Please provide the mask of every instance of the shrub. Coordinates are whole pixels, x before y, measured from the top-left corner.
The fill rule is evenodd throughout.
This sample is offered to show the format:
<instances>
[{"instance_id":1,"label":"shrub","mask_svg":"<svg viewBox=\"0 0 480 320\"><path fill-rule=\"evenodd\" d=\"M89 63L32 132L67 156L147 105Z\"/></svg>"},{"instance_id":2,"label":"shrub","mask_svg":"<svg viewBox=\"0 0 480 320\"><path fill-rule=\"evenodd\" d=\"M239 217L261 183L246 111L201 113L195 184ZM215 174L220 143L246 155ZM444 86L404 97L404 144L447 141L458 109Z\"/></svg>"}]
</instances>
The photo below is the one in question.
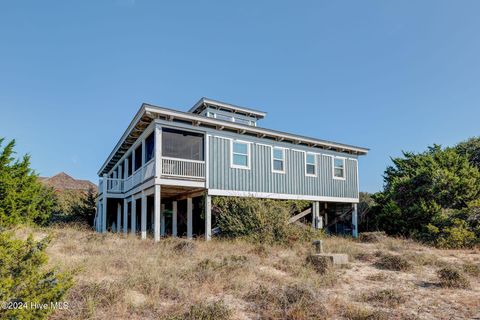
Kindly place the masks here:
<instances>
[{"instance_id":1,"label":"shrub","mask_svg":"<svg viewBox=\"0 0 480 320\"><path fill-rule=\"evenodd\" d=\"M379 232L365 232L361 233L360 232L359 239L361 242L372 243L379 242L385 239L386 237L386 233L382 231L377 231Z\"/></svg>"},{"instance_id":2,"label":"shrub","mask_svg":"<svg viewBox=\"0 0 480 320\"><path fill-rule=\"evenodd\" d=\"M369 275L366 278L366 279L372 281L383 282L389 279L389 276L385 273L380 272L375 274Z\"/></svg>"},{"instance_id":3,"label":"shrub","mask_svg":"<svg viewBox=\"0 0 480 320\"><path fill-rule=\"evenodd\" d=\"M440 286L450 288L469 288L470 284L469 280L457 269L451 266L446 266L437 271L437 275L440 281Z\"/></svg>"},{"instance_id":4,"label":"shrub","mask_svg":"<svg viewBox=\"0 0 480 320\"><path fill-rule=\"evenodd\" d=\"M295 283L279 287L268 287L264 285L260 285L251 291L244 297L246 301L250 302L254 305L255 311L259 313L261 319L326 319L326 310L313 290L300 283Z\"/></svg>"},{"instance_id":5,"label":"shrub","mask_svg":"<svg viewBox=\"0 0 480 320\"><path fill-rule=\"evenodd\" d=\"M391 319L390 315L384 311L378 310L373 310L359 307L352 305L346 305L343 309L342 313L345 318L349 320L386 320Z\"/></svg>"},{"instance_id":6,"label":"shrub","mask_svg":"<svg viewBox=\"0 0 480 320\"><path fill-rule=\"evenodd\" d=\"M403 157L392 159L393 165L386 168L384 176L385 186L383 191L372 196L377 204L372 210L375 214L375 226L384 230L389 234L408 236L442 247L449 248L469 247L480 242L480 210L467 204L478 202L480 198L480 168L469 162L468 152L462 152L457 148L442 148L438 145L434 145L424 152L416 154L409 152L404 152Z\"/></svg>"},{"instance_id":7,"label":"shrub","mask_svg":"<svg viewBox=\"0 0 480 320\"><path fill-rule=\"evenodd\" d=\"M381 269L396 271L406 271L411 270L412 266L409 261L402 257L403 256L387 254L382 254L379 259L375 264L375 266Z\"/></svg>"},{"instance_id":8,"label":"shrub","mask_svg":"<svg viewBox=\"0 0 480 320\"><path fill-rule=\"evenodd\" d=\"M388 307L395 307L405 302L406 301L405 297L395 290L391 289L382 289L377 291L376 291L363 295L362 300L366 302L382 305Z\"/></svg>"},{"instance_id":9,"label":"shrub","mask_svg":"<svg viewBox=\"0 0 480 320\"><path fill-rule=\"evenodd\" d=\"M173 249L176 253L185 254L192 254L195 250L195 246L194 242L190 241L183 240L179 240L173 247Z\"/></svg>"},{"instance_id":10,"label":"shrub","mask_svg":"<svg viewBox=\"0 0 480 320\"><path fill-rule=\"evenodd\" d=\"M287 201L267 199L231 197L213 197L213 203L218 225L223 237L244 237L254 242L270 244L275 243L288 243L299 240L309 240L315 237L318 237L318 233L309 228L302 228L293 224L289 224L289 220L292 208L296 210L303 210L308 202L302 201Z\"/></svg>"},{"instance_id":11,"label":"shrub","mask_svg":"<svg viewBox=\"0 0 480 320\"><path fill-rule=\"evenodd\" d=\"M463 268L462 268L464 272L474 277L480 277L480 264L476 264L469 262L465 263L464 262Z\"/></svg>"},{"instance_id":12,"label":"shrub","mask_svg":"<svg viewBox=\"0 0 480 320\"><path fill-rule=\"evenodd\" d=\"M192 320L207 320L226 319L230 319L232 314L231 310L227 307L223 301L218 301L214 302L206 303L201 303L196 305L192 305L189 311L184 315L183 319L187 320L191 319Z\"/></svg>"},{"instance_id":13,"label":"shrub","mask_svg":"<svg viewBox=\"0 0 480 320\"><path fill-rule=\"evenodd\" d=\"M10 141L2 150L2 144L4 139L0 138L0 226L9 226L24 223L33 223L42 225L48 222L56 202L53 190L45 187L39 182L36 174L30 167L30 157L27 155L20 160L13 159L15 140Z\"/></svg>"},{"instance_id":14,"label":"shrub","mask_svg":"<svg viewBox=\"0 0 480 320\"><path fill-rule=\"evenodd\" d=\"M306 263L310 265L314 268L317 273L321 274L325 274L331 267L332 269L332 261L329 257L325 256L313 255L308 255L306 259Z\"/></svg>"},{"instance_id":15,"label":"shrub","mask_svg":"<svg viewBox=\"0 0 480 320\"><path fill-rule=\"evenodd\" d=\"M13 238L11 234L7 232L0 232L0 301L8 303L17 303L26 304L27 308L4 309L0 309L0 318L5 319L44 319L53 311L52 304L58 303L62 303L61 299L72 284L71 277L66 274L58 273L51 269L46 269L47 257L45 250L49 241L48 237L36 243L31 236L25 241ZM47 304L49 308L30 308L31 303L43 304Z\"/></svg>"}]
</instances>

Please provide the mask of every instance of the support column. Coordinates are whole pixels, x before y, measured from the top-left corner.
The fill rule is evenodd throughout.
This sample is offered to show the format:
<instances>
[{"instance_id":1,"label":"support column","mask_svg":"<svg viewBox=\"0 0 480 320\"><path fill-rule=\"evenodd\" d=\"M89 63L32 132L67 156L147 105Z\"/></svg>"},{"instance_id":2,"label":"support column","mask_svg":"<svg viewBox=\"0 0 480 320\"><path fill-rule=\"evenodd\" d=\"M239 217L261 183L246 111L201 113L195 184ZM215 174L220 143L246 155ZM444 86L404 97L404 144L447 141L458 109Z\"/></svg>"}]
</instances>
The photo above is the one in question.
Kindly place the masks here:
<instances>
[{"instance_id":1,"label":"support column","mask_svg":"<svg viewBox=\"0 0 480 320\"><path fill-rule=\"evenodd\" d=\"M160 232L161 236L165 236L165 204L161 204L160 219Z\"/></svg>"},{"instance_id":2,"label":"support column","mask_svg":"<svg viewBox=\"0 0 480 320\"><path fill-rule=\"evenodd\" d=\"M312 226L312 228L315 229L316 227L316 212L317 202L312 202L312 208L311 212L312 216L312 222L311 220Z\"/></svg>"},{"instance_id":3,"label":"support column","mask_svg":"<svg viewBox=\"0 0 480 320\"><path fill-rule=\"evenodd\" d=\"M353 209L352 212L352 235L354 238L358 238L358 223L357 218L358 220L357 211L357 204L355 203L356 204L352 204Z\"/></svg>"},{"instance_id":4,"label":"support column","mask_svg":"<svg viewBox=\"0 0 480 320\"><path fill-rule=\"evenodd\" d=\"M178 221L177 214L177 201L173 201L172 204L172 235L173 237L177 237L177 225Z\"/></svg>"},{"instance_id":5,"label":"support column","mask_svg":"<svg viewBox=\"0 0 480 320\"><path fill-rule=\"evenodd\" d=\"M131 215L131 233L134 237L136 233L136 200L133 196L132 198Z\"/></svg>"},{"instance_id":6,"label":"support column","mask_svg":"<svg viewBox=\"0 0 480 320\"><path fill-rule=\"evenodd\" d=\"M207 194L206 196L205 203L205 240L207 241L211 240L211 196Z\"/></svg>"},{"instance_id":7,"label":"support column","mask_svg":"<svg viewBox=\"0 0 480 320\"><path fill-rule=\"evenodd\" d=\"M161 148L161 128L157 126L155 128L155 140L154 138L155 144L155 176L156 178L160 178L161 174L161 157L162 153Z\"/></svg>"},{"instance_id":8,"label":"support column","mask_svg":"<svg viewBox=\"0 0 480 320\"><path fill-rule=\"evenodd\" d=\"M142 190L141 207L141 239L146 239L147 235L146 227L147 227L147 202L147 198L143 191Z\"/></svg>"},{"instance_id":9,"label":"support column","mask_svg":"<svg viewBox=\"0 0 480 320\"><path fill-rule=\"evenodd\" d=\"M121 217L122 209L120 201L117 206L117 233L120 233L121 231Z\"/></svg>"},{"instance_id":10,"label":"support column","mask_svg":"<svg viewBox=\"0 0 480 320\"><path fill-rule=\"evenodd\" d=\"M123 233L126 234L127 234L128 230L128 203L127 199L124 199L123 216Z\"/></svg>"},{"instance_id":11,"label":"support column","mask_svg":"<svg viewBox=\"0 0 480 320\"><path fill-rule=\"evenodd\" d=\"M102 176L104 177L103 184L103 193L102 210L101 229L102 233L105 233L106 232L107 204L107 186L108 182L107 175L105 174Z\"/></svg>"},{"instance_id":12,"label":"support column","mask_svg":"<svg viewBox=\"0 0 480 320\"><path fill-rule=\"evenodd\" d=\"M193 235L193 229L192 208L193 210L192 198L187 198L187 239L192 239Z\"/></svg>"},{"instance_id":13,"label":"support column","mask_svg":"<svg viewBox=\"0 0 480 320\"><path fill-rule=\"evenodd\" d=\"M157 243L160 239L160 220L161 200L161 186L157 184L155 184L154 189L154 239Z\"/></svg>"}]
</instances>

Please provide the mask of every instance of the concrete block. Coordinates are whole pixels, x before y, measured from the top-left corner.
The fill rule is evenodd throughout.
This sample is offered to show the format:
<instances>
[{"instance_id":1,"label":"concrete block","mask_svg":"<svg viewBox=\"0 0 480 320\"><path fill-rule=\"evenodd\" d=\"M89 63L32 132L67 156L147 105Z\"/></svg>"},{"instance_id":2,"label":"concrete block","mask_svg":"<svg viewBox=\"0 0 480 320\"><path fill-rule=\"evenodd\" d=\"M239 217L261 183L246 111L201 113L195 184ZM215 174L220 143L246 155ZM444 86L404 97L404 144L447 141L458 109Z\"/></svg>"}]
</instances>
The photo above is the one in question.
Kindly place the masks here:
<instances>
[{"instance_id":1,"label":"concrete block","mask_svg":"<svg viewBox=\"0 0 480 320\"><path fill-rule=\"evenodd\" d=\"M325 273L327 269L333 266L339 266L348 264L348 255L346 254L320 253L322 254L312 254L307 257L307 262L313 266L317 272L321 273Z\"/></svg>"},{"instance_id":2,"label":"concrete block","mask_svg":"<svg viewBox=\"0 0 480 320\"><path fill-rule=\"evenodd\" d=\"M317 254L317 256L322 256L330 260L333 265L344 265L348 264L348 255L346 254L325 253L320 253L322 254Z\"/></svg>"}]
</instances>

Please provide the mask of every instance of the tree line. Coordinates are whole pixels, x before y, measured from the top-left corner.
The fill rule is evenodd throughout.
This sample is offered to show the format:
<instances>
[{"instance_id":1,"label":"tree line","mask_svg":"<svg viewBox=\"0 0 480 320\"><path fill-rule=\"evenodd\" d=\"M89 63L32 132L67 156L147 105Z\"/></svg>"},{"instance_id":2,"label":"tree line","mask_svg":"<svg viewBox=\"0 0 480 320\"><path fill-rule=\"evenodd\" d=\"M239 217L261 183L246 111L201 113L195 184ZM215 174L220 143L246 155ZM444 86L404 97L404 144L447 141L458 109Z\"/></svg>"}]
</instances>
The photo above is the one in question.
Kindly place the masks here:
<instances>
[{"instance_id":1,"label":"tree line","mask_svg":"<svg viewBox=\"0 0 480 320\"><path fill-rule=\"evenodd\" d=\"M445 248L452 248L469 247L480 244L480 137L474 137L460 143L455 146L443 148L438 145L429 146L423 153L406 152L400 157L392 158L392 165L388 166L384 173L384 185L382 191L371 195L364 195L364 204L370 200L368 213L364 218L360 227L365 231L382 230L391 235L404 236Z\"/></svg>"}]
</instances>

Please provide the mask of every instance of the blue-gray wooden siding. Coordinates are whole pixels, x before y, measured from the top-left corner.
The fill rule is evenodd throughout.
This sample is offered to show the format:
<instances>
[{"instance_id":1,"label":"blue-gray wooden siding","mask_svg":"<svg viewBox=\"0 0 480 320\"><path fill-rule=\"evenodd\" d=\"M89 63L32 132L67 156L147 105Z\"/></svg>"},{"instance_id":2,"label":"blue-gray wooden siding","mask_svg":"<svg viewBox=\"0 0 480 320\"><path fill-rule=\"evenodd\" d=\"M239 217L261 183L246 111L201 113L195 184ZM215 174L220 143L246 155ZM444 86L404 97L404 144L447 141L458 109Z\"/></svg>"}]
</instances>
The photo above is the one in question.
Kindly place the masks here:
<instances>
[{"instance_id":1,"label":"blue-gray wooden siding","mask_svg":"<svg viewBox=\"0 0 480 320\"><path fill-rule=\"evenodd\" d=\"M258 192L312 196L336 197L345 198L358 198L358 164L356 160L344 154L337 154L346 158L345 162L346 180L334 179L332 169L333 163L331 155L319 154L318 149L310 150L316 153L317 173L316 177L305 176L305 157L304 152L300 152L291 148L285 149L285 174L272 172L272 156L271 147L253 142L251 146L251 169L243 169L231 168L230 163L230 140L216 136L210 136L208 141L209 171L209 188L215 189L254 192ZM242 141L249 141L243 135Z\"/></svg>"}]
</instances>

